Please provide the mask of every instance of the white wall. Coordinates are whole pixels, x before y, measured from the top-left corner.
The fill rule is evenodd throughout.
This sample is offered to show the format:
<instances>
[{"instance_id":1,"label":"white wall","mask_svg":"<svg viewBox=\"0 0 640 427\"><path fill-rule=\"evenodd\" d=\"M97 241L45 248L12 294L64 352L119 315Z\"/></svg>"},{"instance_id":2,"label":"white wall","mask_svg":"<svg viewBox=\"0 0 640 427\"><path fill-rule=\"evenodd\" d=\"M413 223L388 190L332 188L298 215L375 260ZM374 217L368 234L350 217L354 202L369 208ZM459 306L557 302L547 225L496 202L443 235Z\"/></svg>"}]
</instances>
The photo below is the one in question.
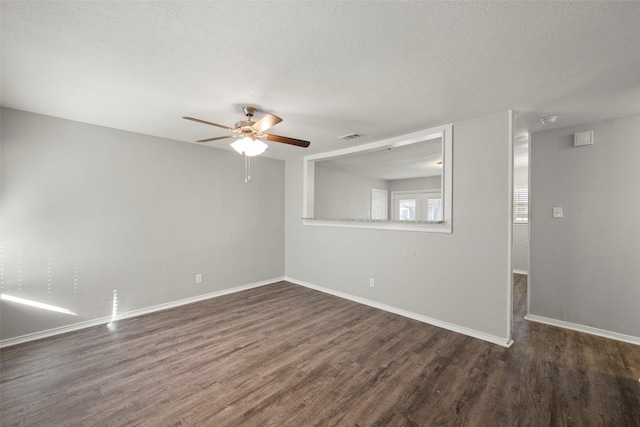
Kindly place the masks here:
<instances>
[{"instance_id":1,"label":"white wall","mask_svg":"<svg viewBox=\"0 0 640 427\"><path fill-rule=\"evenodd\" d=\"M529 228L528 224L513 224L513 271L522 274L528 274L528 269L529 255L528 251L529 247Z\"/></svg>"},{"instance_id":2,"label":"white wall","mask_svg":"<svg viewBox=\"0 0 640 427\"><path fill-rule=\"evenodd\" d=\"M384 180L362 176L358 174L339 171L323 167L321 162L315 162L315 201L314 216L318 218L349 218L366 219L370 218L371 196L371 189L379 189L384 190L388 189L388 182Z\"/></svg>"},{"instance_id":3,"label":"white wall","mask_svg":"<svg viewBox=\"0 0 640 427\"><path fill-rule=\"evenodd\" d=\"M528 167L517 167L519 168L514 168L514 174L513 176L514 186L528 186Z\"/></svg>"},{"instance_id":4,"label":"white wall","mask_svg":"<svg viewBox=\"0 0 640 427\"><path fill-rule=\"evenodd\" d=\"M523 273L528 273L529 252L529 224L513 224L513 268L514 272ZM528 167L514 168L514 186L523 186L528 187Z\"/></svg>"},{"instance_id":5,"label":"white wall","mask_svg":"<svg viewBox=\"0 0 640 427\"><path fill-rule=\"evenodd\" d=\"M401 191L424 190L441 190L441 176L432 176L434 177L415 178L411 179L389 180L389 191Z\"/></svg>"},{"instance_id":6,"label":"white wall","mask_svg":"<svg viewBox=\"0 0 640 427\"><path fill-rule=\"evenodd\" d=\"M530 314L640 338L640 228L640 115L582 126L534 133L531 139L531 217ZM591 146L573 147L573 133L586 130L594 130L595 144ZM552 207L563 207L564 219L552 219Z\"/></svg>"},{"instance_id":7,"label":"white wall","mask_svg":"<svg viewBox=\"0 0 640 427\"><path fill-rule=\"evenodd\" d=\"M5 339L112 315L113 291L117 290L119 314L237 286L281 277L284 273L284 162L261 157L252 162L252 181L245 186L243 158L232 152L8 109L1 109L1 183L2 257L1 292L70 309L77 317L27 307L2 301L0 338ZM195 284L195 273L203 274L203 284Z\"/></svg>"},{"instance_id":8,"label":"white wall","mask_svg":"<svg viewBox=\"0 0 640 427\"><path fill-rule=\"evenodd\" d=\"M301 225L302 201L302 158L286 161L286 200L285 213L286 249L286 277L384 304L484 334L504 343L510 339L510 309L511 263L510 240L511 218L510 195L513 187L510 178L511 162L510 113L502 113L454 124L453 134L453 234L305 226ZM368 278L375 278L375 289L368 286Z\"/></svg>"}]
</instances>

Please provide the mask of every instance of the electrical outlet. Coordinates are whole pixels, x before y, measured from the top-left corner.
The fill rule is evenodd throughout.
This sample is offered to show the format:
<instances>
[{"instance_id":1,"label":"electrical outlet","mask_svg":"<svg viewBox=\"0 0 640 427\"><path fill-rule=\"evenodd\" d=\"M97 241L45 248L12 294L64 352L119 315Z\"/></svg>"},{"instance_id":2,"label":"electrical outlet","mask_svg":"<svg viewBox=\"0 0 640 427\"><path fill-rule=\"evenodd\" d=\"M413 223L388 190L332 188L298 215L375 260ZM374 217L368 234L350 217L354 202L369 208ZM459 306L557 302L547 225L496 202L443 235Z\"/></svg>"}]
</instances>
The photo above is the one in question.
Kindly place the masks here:
<instances>
[{"instance_id":1,"label":"electrical outlet","mask_svg":"<svg viewBox=\"0 0 640 427\"><path fill-rule=\"evenodd\" d=\"M373 288L375 285L374 280L373 278L369 278L369 287Z\"/></svg>"},{"instance_id":2,"label":"electrical outlet","mask_svg":"<svg viewBox=\"0 0 640 427\"><path fill-rule=\"evenodd\" d=\"M203 278L202 275L203 274L196 274L195 281L196 284L202 283Z\"/></svg>"}]
</instances>

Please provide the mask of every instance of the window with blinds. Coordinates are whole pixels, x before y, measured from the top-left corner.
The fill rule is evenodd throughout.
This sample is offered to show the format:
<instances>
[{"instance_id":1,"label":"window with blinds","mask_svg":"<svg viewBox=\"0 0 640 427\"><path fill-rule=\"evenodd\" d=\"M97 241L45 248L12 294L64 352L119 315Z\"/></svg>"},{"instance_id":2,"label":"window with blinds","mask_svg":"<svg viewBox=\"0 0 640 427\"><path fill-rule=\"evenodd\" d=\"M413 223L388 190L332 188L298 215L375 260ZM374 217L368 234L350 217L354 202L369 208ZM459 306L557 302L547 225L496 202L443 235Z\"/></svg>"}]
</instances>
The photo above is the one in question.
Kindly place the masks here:
<instances>
[{"instance_id":1,"label":"window with blinds","mask_svg":"<svg viewBox=\"0 0 640 427\"><path fill-rule=\"evenodd\" d=\"M514 187L514 196L513 223L528 223L528 187Z\"/></svg>"}]
</instances>

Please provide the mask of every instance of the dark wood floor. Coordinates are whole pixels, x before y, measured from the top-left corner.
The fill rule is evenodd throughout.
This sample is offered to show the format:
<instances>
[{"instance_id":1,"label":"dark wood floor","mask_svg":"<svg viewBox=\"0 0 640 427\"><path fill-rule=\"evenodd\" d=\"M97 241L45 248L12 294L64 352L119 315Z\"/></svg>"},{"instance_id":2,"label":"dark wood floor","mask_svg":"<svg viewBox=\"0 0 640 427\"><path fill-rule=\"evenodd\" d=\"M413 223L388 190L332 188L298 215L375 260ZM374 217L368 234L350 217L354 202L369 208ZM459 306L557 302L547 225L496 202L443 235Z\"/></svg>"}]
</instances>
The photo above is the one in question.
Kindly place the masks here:
<instances>
[{"instance_id":1,"label":"dark wood floor","mask_svg":"<svg viewBox=\"0 0 640 427\"><path fill-rule=\"evenodd\" d=\"M1 426L51 426L169 426L188 425L211 426L338 426L440 426L640 426L640 347L522 320L525 308L526 276L515 276L515 344L508 349L284 282L116 323L115 331L97 327L0 350Z\"/></svg>"}]
</instances>

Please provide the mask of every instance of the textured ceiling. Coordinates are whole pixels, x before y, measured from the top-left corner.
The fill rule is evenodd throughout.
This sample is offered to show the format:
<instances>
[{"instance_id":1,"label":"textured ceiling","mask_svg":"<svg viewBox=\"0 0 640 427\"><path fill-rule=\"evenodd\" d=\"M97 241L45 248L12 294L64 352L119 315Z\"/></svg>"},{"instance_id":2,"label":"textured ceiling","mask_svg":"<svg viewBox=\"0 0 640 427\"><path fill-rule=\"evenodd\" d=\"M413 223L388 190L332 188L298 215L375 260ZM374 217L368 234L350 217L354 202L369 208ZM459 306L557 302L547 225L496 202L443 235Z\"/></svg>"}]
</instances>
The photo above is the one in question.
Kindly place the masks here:
<instances>
[{"instance_id":1,"label":"textured ceiling","mask_svg":"<svg viewBox=\"0 0 640 427\"><path fill-rule=\"evenodd\" d=\"M224 130L179 119L186 115L229 125L243 118L240 107L251 104L285 119L272 132L313 142L308 150L270 142L268 156L282 159L370 142L435 126L512 109L517 112L517 132L541 130L540 117L552 114L561 116L554 128L640 113L640 2L166 2L1 2L1 102L3 106L188 142L226 134ZM336 137L356 131L367 137L347 142ZM229 146L223 141L208 143L216 148Z\"/></svg>"}]
</instances>

